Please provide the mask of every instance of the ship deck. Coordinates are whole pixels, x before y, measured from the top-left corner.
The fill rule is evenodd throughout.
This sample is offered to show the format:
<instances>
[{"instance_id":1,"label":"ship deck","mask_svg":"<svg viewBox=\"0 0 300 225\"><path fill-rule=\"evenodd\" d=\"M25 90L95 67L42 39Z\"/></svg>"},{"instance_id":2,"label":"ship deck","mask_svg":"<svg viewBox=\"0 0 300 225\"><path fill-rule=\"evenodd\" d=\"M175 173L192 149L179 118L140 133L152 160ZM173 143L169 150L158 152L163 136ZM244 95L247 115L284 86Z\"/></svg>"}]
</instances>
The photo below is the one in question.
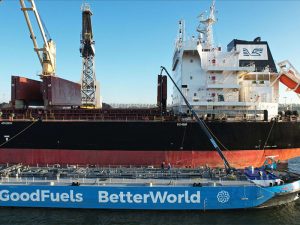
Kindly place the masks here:
<instances>
[{"instance_id":1,"label":"ship deck","mask_svg":"<svg viewBox=\"0 0 300 225\"><path fill-rule=\"evenodd\" d=\"M89 121L93 122L108 121L126 121L130 122L137 121L150 122L175 121L179 122L194 121L191 117L187 117L187 115L177 115L172 111L162 111L158 108L118 108L96 109L84 109L80 108L66 109L52 108L54 109L34 108L23 109L3 108L0 111L0 121L30 121L41 120L51 122L59 121L70 122L85 122ZM205 119L208 121L219 121L223 122L227 121L234 122L254 122L266 122L262 119L257 119L254 115L260 114L264 111L250 110L239 110L235 112L224 110L209 110L196 111L202 115L208 114L210 115L223 113L230 115L228 118L224 119L210 117ZM276 120L277 122L294 121L300 121L300 118L291 114L290 116L283 116ZM252 115L246 118L243 116L246 114Z\"/></svg>"},{"instance_id":2,"label":"ship deck","mask_svg":"<svg viewBox=\"0 0 300 225\"><path fill-rule=\"evenodd\" d=\"M5 120L16 120L23 121L34 120L39 119L49 121L159 121L165 120L163 121L175 120L176 116L169 112L162 113L158 108L150 108L142 109L144 108L120 109L116 108L102 109L82 109L78 108L74 109L47 109L31 108L29 109L1 109L1 114L0 119Z\"/></svg>"},{"instance_id":3,"label":"ship deck","mask_svg":"<svg viewBox=\"0 0 300 225\"><path fill-rule=\"evenodd\" d=\"M83 178L79 179L67 179L65 178L56 180L52 179L47 179L31 178L2 178L0 185L17 185L40 186L99 186L122 187L135 187L139 186L160 187L177 187L175 186L182 187L186 186L203 187L230 186L255 186L255 184L248 181L238 180L229 181L224 180L220 180L216 181L208 179L203 178L195 179L149 179L120 179L118 178L100 179Z\"/></svg>"},{"instance_id":4,"label":"ship deck","mask_svg":"<svg viewBox=\"0 0 300 225\"><path fill-rule=\"evenodd\" d=\"M8 165L3 165L0 167L1 185L32 185L71 186L69 185L77 186L149 186L157 187L164 186L203 186L250 185L254 185L247 180L243 175L227 176L223 169L219 169L219 170L207 168L175 168L167 169L148 167L88 167L72 166L60 167L56 165L41 167L31 167L18 164L10 166Z\"/></svg>"}]
</instances>

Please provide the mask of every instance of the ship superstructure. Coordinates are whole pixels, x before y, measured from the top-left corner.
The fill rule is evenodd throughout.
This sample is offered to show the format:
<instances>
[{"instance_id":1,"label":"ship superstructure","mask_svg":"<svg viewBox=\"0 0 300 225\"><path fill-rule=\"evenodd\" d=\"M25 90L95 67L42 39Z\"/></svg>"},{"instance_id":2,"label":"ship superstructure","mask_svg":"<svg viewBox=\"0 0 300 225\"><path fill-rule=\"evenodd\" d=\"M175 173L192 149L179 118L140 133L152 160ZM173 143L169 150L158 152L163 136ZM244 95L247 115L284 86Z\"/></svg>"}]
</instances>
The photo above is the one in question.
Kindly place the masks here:
<instances>
[{"instance_id":1,"label":"ship superstructure","mask_svg":"<svg viewBox=\"0 0 300 225\"><path fill-rule=\"evenodd\" d=\"M173 76L178 85L181 89L190 103L200 115L213 115L214 117L227 119L234 118L256 119L264 115L265 119L269 119L278 115L278 108L279 86L277 79L278 73L272 55L267 42L262 40L258 37L251 41L239 40L235 39L228 44L225 52L221 47L215 45L213 39L213 25L217 20L215 14L215 1L213 1L209 14L201 13L199 17L198 36L193 36L189 38L185 38L185 22L180 19L178 35L175 46L173 61ZM186 106L178 91L174 87L172 98L172 104L176 112L187 113L188 111Z\"/></svg>"}]
</instances>

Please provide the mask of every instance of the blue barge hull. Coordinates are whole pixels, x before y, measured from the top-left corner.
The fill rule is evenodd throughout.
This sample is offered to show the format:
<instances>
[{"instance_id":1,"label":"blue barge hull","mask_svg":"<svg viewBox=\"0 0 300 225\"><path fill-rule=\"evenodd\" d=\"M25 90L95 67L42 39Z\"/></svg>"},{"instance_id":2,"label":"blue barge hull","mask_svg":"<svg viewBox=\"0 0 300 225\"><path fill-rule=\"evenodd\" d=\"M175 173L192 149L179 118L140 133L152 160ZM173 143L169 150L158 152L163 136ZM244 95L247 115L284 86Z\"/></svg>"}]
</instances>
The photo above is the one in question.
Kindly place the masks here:
<instances>
[{"instance_id":1,"label":"blue barge hull","mask_svg":"<svg viewBox=\"0 0 300 225\"><path fill-rule=\"evenodd\" d=\"M209 210L240 209L273 206L275 201L276 205L286 203L297 199L300 188L300 180L295 182L278 186L270 187L262 187L250 184L246 185L202 186L203 187L193 186L150 186L135 185L105 185L101 186L95 185L83 185L79 186L63 185L59 186L43 185L4 184L0 185L0 206L5 207L39 207L62 208L113 209L157 210ZM272 201L272 205L267 203ZM280 198L278 202L275 199Z\"/></svg>"}]
</instances>

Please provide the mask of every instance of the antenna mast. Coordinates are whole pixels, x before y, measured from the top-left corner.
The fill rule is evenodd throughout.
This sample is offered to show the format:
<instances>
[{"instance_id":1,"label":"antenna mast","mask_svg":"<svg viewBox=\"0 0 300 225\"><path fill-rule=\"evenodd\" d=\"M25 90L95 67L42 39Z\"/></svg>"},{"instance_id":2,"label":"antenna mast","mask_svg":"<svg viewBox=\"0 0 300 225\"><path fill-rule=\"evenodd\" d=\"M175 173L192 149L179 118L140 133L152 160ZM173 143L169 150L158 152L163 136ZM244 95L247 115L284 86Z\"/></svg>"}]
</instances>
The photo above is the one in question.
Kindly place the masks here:
<instances>
[{"instance_id":1,"label":"antenna mast","mask_svg":"<svg viewBox=\"0 0 300 225\"><path fill-rule=\"evenodd\" d=\"M179 19L179 24L178 35L176 45L177 48L181 48L182 46L182 44L185 40L185 21L181 19L180 21Z\"/></svg>"},{"instance_id":2,"label":"antenna mast","mask_svg":"<svg viewBox=\"0 0 300 225\"><path fill-rule=\"evenodd\" d=\"M197 29L197 30L199 33L199 38L202 43L204 43L204 48L208 49L212 49L214 44L213 41L213 24L217 22L216 15L215 4L215 0L213 0L211 5L210 10L209 16L206 16L206 12L201 13L198 17L199 19L200 17L200 23ZM203 39L202 37L203 35Z\"/></svg>"}]
</instances>

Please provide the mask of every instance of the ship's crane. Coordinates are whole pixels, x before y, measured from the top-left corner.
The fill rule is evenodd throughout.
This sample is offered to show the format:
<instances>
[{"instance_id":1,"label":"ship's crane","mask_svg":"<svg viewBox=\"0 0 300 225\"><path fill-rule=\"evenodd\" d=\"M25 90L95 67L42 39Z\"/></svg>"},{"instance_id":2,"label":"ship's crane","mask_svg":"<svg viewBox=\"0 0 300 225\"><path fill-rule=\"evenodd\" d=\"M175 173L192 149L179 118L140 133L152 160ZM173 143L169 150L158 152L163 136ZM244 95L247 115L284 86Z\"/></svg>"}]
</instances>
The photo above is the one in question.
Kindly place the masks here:
<instances>
[{"instance_id":1,"label":"ship's crane","mask_svg":"<svg viewBox=\"0 0 300 225\"><path fill-rule=\"evenodd\" d=\"M37 54L42 67L42 76L55 76L56 68L56 47L54 41L50 37L47 37L43 24L35 4L34 0L27 0L31 6L27 7L24 0L20 0L21 10L23 11L25 18L27 24L29 29L30 34L30 38L32 39L34 47L34 50ZM39 29L43 42L43 47L39 48L35 34L30 20L29 13L27 12L33 12L35 18L38 25Z\"/></svg>"},{"instance_id":2,"label":"ship's crane","mask_svg":"<svg viewBox=\"0 0 300 225\"><path fill-rule=\"evenodd\" d=\"M82 6L82 23L81 44L80 51L82 59L82 66L81 85L82 105L86 107L101 107L99 100L99 85L97 85L95 70L95 42L93 38L93 34L91 18L92 14L91 10L89 5L85 3Z\"/></svg>"}]
</instances>

